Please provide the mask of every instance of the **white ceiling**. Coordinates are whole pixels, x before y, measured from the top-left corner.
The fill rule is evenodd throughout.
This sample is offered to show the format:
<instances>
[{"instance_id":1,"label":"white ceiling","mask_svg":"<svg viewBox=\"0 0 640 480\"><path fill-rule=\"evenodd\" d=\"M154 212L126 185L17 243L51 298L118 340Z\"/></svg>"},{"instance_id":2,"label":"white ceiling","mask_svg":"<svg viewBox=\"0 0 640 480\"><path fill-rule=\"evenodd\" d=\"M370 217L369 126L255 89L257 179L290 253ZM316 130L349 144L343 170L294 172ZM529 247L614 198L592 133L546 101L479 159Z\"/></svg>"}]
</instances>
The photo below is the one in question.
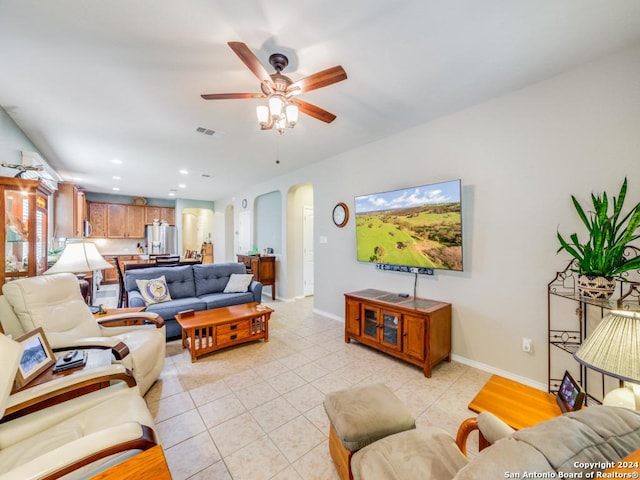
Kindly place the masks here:
<instances>
[{"instance_id":1,"label":"white ceiling","mask_svg":"<svg viewBox=\"0 0 640 480\"><path fill-rule=\"evenodd\" d=\"M88 191L114 193L111 187L120 186L119 194L166 198L170 189L177 189L179 198L215 200L262 181L550 77L607 54L640 43L640 0L348 0L299 1L271 0L0 0L0 103L62 177L76 181ZM244 41L271 73L269 54L282 51L291 61L285 72L293 81L340 63L350 77L345 81L299 96L337 115L332 125L302 115L298 125L281 136L272 131L260 131L254 114L258 100L202 101L200 93L259 92L259 82L228 46L227 41ZM195 132L197 126L217 131L212 137ZM182 167L190 172L186 177L177 173ZM112 159L122 160L122 165L111 164Z\"/></svg>"}]
</instances>

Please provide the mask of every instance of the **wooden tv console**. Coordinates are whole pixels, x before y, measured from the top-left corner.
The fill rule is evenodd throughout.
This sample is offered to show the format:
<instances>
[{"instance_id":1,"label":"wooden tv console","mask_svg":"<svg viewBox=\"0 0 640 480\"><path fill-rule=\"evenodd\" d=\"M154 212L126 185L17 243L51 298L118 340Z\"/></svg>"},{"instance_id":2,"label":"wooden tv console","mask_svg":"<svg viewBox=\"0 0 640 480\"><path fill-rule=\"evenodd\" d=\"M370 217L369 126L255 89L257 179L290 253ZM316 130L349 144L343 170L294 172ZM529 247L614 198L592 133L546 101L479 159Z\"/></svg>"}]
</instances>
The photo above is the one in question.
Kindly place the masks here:
<instances>
[{"instance_id":1,"label":"wooden tv console","mask_svg":"<svg viewBox=\"0 0 640 480\"><path fill-rule=\"evenodd\" d=\"M423 368L425 377L431 377L432 368L442 360L451 361L451 304L427 299L400 296L394 293L373 289L367 289L345 294L345 342L349 343L351 339Z\"/></svg>"}]
</instances>

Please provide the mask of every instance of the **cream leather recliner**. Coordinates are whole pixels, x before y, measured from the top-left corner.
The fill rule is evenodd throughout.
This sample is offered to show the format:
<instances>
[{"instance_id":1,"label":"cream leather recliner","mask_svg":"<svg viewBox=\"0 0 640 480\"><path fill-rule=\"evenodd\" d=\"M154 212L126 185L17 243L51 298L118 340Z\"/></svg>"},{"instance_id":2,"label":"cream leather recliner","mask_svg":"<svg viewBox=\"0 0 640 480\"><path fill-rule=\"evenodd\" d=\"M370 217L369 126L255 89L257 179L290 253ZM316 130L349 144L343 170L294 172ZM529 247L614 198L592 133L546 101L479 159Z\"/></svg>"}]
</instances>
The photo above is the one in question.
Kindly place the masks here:
<instances>
[{"instance_id":1,"label":"cream leather recliner","mask_svg":"<svg viewBox=\"0 0 640 480\"><path fill-rule=\"evenodd\" d=\"M18 337L41 326L53 350L76 348L111 348L114 353L114 360L132 371L142 395L146 393L162 370L165 356L165 331L163 318L154 313L137 313L133 316L153 324L130 326L107 326L114 323L122 324L131 314L125 314L106 316L97 321L90 311L81 294L77 279L73 274L62 273L51 275L32 277L9 282L2 287L4 295L0 299L0 320L5 333Z\"/></svg>"},{"instance_id":2,"label":"cream leather recliner","mask_svg":"<svg viewBox=\"0 0 640 480\"><path fill-rule=\"evenodd\" d=\"M71 479L88 478L147 449L156 445L153 420L136 387L131 388L124 382L119 382L108 387L37 411L0 424L0 480ZM16 403L10 394L22 352L20 344L0 334L0 419L4 416L7 406ZM72 380L64 376L42 385L41 390L65 389ZM30 396L30 403L34 402L36 392L21 391L22 396ZM122 366L116 365L108 368L117 375L122 373ZM39 399L52 398L47 394ZM83 380L91 374L85 372ZM102 381L106 377L102 371Z\"/></svg>"}]
</instances>

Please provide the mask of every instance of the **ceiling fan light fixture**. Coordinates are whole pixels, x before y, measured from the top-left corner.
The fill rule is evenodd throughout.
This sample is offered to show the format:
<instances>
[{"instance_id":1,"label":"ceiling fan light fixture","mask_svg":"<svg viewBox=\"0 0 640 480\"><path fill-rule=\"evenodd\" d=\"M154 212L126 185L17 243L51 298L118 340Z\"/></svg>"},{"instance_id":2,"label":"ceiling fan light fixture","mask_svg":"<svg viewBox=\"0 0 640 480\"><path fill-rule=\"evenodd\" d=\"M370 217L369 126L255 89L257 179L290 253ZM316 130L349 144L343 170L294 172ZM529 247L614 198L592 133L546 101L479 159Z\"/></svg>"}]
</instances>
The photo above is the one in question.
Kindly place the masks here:
<instances>
[{"instance_id":1,"label":"ceiling fan light fixture","mask_svg":"<svg viewBox=\"0 0 640 480\"><path fill-rule=\"evenodd\" d=\"M275 122L275 127L279 134L282 135L284 134L286 126L286 120L284 116L279 117Z\"/></svg>"},{"instance_id":2,"label":"ceiling fan light fixture","mask_svg":"<svg viewBox=\"0 0 640 480\"><path fill-rule=\"evenodd\" d=\"M290 103L286 105L285 113L286 113L287 126L291 128L295 126L297 122L298 118L299 110L297 104Z\"/></svg>"},{"instance_id":3,"label":"ceiling fan light fixture","mask_svg":"<svg viewBox=\"0 0 640 480\"><path fill-rule=\"evenodd\" d=\"M265 105L260 105L256 107L256 112L259 124L262 126L260 127L264 127L269 123L270 115L269 108Z\"/></svg>"},{"instance_id":4,"label":"ceiling fan light fixture","mask_svg":"<svg viewBox=\"0 0 640 480\"><path fill-rule=\"evenodd\" d=\"M274 68L276 73L269 74L256 56L244 42L228 42L229 46L238 57L260 82L261 93L238 93L202 94L201 97L206 100L243 99L254 99L258 98L267 99L269 106L258 107L256 111L261 130L268 130L276 126L279 133L283 133L285 128L293 128L297 123L298 116L300 112L328 124L335 120L335 115L319 107L300 100L291 101L294 96L329 86L347 79L347 75L342 66L338 65L315 73L294 82L281 72L288 66L288 57L278 52L269 56L269 64Z\"/></svg>"},{"instance_id":5,"label":"ceiling fan light fixture","mask_svg":"<svg viewBox=\"0 0 640 480\"><path fill-rule=\"evenodd\" d=\"M277 95L273 95L268 98L269 108L272 117L275 120L279 119L282 115L282 111L284 102L281 96Z\"/></svg>"}]
</instances>

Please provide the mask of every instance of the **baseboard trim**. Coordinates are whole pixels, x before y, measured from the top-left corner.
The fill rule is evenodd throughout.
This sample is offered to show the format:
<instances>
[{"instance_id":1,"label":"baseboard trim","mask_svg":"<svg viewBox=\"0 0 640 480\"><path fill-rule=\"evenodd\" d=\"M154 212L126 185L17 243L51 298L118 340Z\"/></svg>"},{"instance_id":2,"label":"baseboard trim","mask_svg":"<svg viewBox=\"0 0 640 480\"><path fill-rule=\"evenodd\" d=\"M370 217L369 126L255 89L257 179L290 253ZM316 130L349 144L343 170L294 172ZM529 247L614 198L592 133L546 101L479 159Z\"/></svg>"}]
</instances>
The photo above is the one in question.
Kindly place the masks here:
<instances>
[{"instance_id":1,"label":"baseboard trim","mask_svg":"<svg viewBox=\"0 0 640 480\"><path fill-rule=\"evenodd\" d=\"M452 354L452 360L462 364L466 365L494 374L507 378L543 391L547 391L547 385L522 376L517 375L511 372L496 368L492 366L454 354Z\"/></svg>"},{"instance_id":2,"label":"baseboard trim","mask_svg":"<svg viewBox=\"0 0 640 480\"><path fill-rule=\"evenodd\" d=\"M312 311L315 314L317 314L340 322L344 324L344 317L332 314L328 312L313 308Z\"/></svg>"},{"instance_id":3,"label":"baseboard trim","mask_svg":"<svg viewBox=\"0 0 640 480\"><path fill-rule=\"evenodd\" d=\"M456 354L451 355L452 360L471 367L507 378L532 387L546 392L548 388L547 384L538 382L528 378L473 360L467 358ZM313 307L312 312L344 324L345 321L343 316L339 316Z\"/></svg>"}]
</instances>

